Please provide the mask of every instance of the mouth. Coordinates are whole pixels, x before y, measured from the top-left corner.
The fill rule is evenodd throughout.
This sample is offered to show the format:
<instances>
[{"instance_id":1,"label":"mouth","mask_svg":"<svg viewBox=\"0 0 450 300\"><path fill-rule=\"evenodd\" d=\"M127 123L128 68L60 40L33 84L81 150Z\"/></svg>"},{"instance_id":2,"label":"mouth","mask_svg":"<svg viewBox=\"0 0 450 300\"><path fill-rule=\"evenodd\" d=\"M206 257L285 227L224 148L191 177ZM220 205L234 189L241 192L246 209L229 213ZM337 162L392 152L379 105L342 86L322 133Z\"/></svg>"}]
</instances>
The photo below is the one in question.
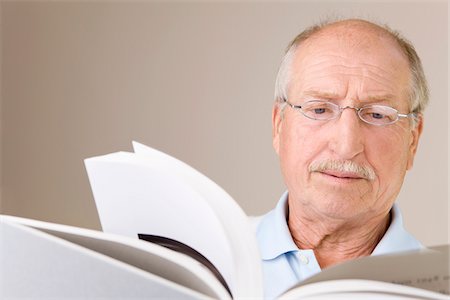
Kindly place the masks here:
<instances>
[{"instance_id":1,"label":"mouth","mask_svg":"<svg viewBox=\"0 0 450 300\"><path fill-rule=\"evenodd\" d=\"M325 170L318 173L324 175L333 179L345 181L351 181L363 179L367 179L358 174L353 172L346 172L330 170Z\"/></svg>"}]
</instances>

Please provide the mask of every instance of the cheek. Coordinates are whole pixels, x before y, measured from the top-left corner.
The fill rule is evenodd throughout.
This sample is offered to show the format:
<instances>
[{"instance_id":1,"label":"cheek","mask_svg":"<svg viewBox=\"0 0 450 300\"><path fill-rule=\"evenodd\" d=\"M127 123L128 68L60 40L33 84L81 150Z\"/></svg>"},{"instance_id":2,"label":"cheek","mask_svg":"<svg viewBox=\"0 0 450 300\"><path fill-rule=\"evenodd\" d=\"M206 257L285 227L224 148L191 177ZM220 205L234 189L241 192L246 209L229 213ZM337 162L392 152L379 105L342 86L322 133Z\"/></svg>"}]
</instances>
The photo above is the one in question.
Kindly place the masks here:
<instances>
[{"instance_id":1,"label":"cheek","mask_svg":"<svg viewBox=\"0 0 450 300\"><path fill-rule=\"evenodd\" d=\"M320 153L324 143L321 142L320 135L314 133L313 129L306 126L296 125L295 122L286 123L280 137L280 161L285 177L289 178L288 174L308 173L308 167L312 161L316 158L317 154ZM294 178L298 178L298 176L294 176Z\"/></svg>"},{"instance_id":2,"label":"cheek","mask_svg":"<svg viewBox=\"0 0 450 300\"><path fill-rule=\"evenodd\" d=\"M371 138L366 139L365 152L368 160L371 166L375 169L380 181L385 181L383 182L394 180L401 174L403 175L406 171L409 156L408 153L410 139L406 132L402 130L389 130L376 134L372 133ZM403 176L399 179L403 180Z\"/></svg>"}]
</instances>

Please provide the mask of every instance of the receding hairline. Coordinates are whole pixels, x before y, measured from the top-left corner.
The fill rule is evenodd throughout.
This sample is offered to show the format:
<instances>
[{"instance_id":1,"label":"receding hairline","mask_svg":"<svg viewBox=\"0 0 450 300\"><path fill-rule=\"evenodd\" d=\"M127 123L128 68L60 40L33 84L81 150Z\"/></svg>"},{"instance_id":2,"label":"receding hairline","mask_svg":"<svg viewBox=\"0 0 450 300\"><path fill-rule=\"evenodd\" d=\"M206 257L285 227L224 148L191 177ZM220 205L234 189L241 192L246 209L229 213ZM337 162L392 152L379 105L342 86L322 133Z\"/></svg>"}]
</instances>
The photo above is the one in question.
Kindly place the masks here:
<instances>
[{"instance_id":1,"label":"receding hairline","mask_svg":"<svg viewBox=\"0 0 450 300\"><path fill-rule=\"evenodd\" d=\"M286 52L293 48L291 47L297 48L300 44L312 42L314 40L330 34L337 34L341 36L349 35L355 30L348 30L351 29L362 29L359 33L366 32L368 36L373 35L377 36L381 38L386 38L392 42L402 51L402 46L399 42L398 37L398 33L385 25L381 25L362 19L352 18L354 19L348 19L324 22L311 27L295 38L287 47Z\"/></svg>"}]
</instances>

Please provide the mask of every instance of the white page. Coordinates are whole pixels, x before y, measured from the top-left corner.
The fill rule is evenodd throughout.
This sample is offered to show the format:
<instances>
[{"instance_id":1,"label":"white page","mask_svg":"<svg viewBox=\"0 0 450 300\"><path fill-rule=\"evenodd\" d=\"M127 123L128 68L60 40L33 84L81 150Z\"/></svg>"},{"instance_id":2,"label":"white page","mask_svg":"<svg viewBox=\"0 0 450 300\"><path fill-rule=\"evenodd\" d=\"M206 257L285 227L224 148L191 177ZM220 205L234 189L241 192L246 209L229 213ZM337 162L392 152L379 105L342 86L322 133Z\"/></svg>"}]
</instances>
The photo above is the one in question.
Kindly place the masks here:
<instances>
[{"instance_id":1,"label":"white page","mask_svg":"<svg viewBox=\"0 0 450 300\"><path fill-rule=\"evenodd\" d=\"M293 299L311 300L326 299L330 300L335 299L375 299L379 300L386 299L417 299L440 300L450 300L449 296L428 291L412 287L377 281L355 279L353 280L343 279L345 280L335 280L311 283L288 291L279 298L280 300Z\"/></svg>"},{"instance_id":2,"label":"white page","mask_svg":"<svg viewBox=\"0 0 450 300\"><path fill-rule=\"evenodd\" d=\"M232 264L227 266L232 268L231 272L234 279L234 297L262 297L263 293L262 284L262 275L261 262L255 234L249 223L249 219L239 205L219 186L207 177L183 162L176 159L166 154L137 142L133 142L133 146L135 153L145 157L162 170L170 169L171 172L189 184L207 203L214 211L225 231L226 241L230 246ZM225 255L225 253L221 253L218 255Z\"/></svg>"},{"instance_id":3,"label":"white page","mask_svg":"<svg viewBox=\"0 0 450 300\"><path fill-rule=\"evenodd\" d=\"M201 253L208 259L216 265L229 284L232 283L232 275L229 267L233 263L229 260L231 256L223 228L208 205L204 204L205 200L188 185L168 171L164 173L155 168L152 164L131 153L120 152L94 158L86 159L86 165L103 231L138 238L137 234L148 234L166 237L173 239L188 245ZM175 208L178 213L174 214Z\"/></svg>"},{"instance_id":4,"label":"white page","mask_svg":"<svg viewBox=\"0 0 450 300\"><path fill-rule=\"evenodd\" d=\"M437 292L448 294L450 282L449 269L449 246L439 247L439 251L425 249L420 250L365 257L340 264L324 270L320 273L298 284L300 286L315 282L338 279L364 279L381 281L406 285Z\"/></svg>"},{"instance_id":5,"label":"white page","mask_svg":"<svg viewBox=\"0 0 450 300\"><path fill-rule=\"evenodd\" d=\"M148 272L216 299L228 299L231 297L221 284L209 270L192 258L157 245L139 240L92 230L22 218L1 215L2 220L8 222L27 226L66 240L73 243L115 259Z\"/></svg>"},{"instance_id":6,"label":"white page","mask_svg":"<svg viewBox=\"0 0 450 300\"><path fill-rule=\"evenodd\" d=\"M14 299L24 297L30 299L113 299L142 299L155 298L178 299L207 299L206 296L124 263L32 228L11 222L1 216L0 223L0 299Z\"/></svg>"},{"instance_id":7,"label":"white page","mask_svg":"<svg viewBox=\"0 0 450 300\"><path fill-rule=\"evenodd\" d=\"M219 219L209 203L211 198L206 199L203 195L182 177L178 173L179 165L168 165L161 157L156 157L152 160L145 156L122 152L86 159L86 166L99 213L101 223L104 231L134 237L139 233L150 234L168 237L188 245L200 252L213 263L224 277L233 293L233 297L250 296L257 296L262 294L260 265L255 242L252 244L253 233L241 234L250 231L248 221L242 211L238 208L238 212L242 213L241 219L229 214L229 207L237 204L231 198L225 199L219 199L225 193L216 186L205 186L210 190L219 189L220 193L209 193L209 197L213 197L215 201L226 203L220 212L232 225L235 229L231 238L229 232L225 230L223 222ZM232 245L239 245L239 249L230 249L230 241L232 237ZM246 227L238 226L244 221ZM250 265L254 268L246 267Z\"/></svg>"}]
</instances>

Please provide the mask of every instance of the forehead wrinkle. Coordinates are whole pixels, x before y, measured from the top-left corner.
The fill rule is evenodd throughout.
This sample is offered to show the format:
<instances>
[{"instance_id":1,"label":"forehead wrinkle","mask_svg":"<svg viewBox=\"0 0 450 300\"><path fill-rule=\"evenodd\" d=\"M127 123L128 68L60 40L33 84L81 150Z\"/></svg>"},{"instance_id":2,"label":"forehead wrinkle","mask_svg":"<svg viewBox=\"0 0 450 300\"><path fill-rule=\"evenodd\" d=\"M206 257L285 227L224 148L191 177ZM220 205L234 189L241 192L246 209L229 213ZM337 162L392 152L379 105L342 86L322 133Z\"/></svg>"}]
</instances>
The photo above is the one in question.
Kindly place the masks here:
<instances>
[{"instance_id":1,"label":"forehead wrinkle","mask_svg":"<svg viewBox=\"0 0 450 300\"><path fill-rule=\"evenodd\" d=\"M392 98L398 98L399 95L395 96L397 89L392 83L383 77L375 74L371 74L372 76L363 75L362 77L360 73L346 73L347 80L343 80L339 77L343 76L342 72L334 72L336 73L320 74L309 78L318 79L328 79L327 84L311 82L307 80L302 81L304 91L299 91L303 94L310 96L322 96L326 98L339 98L344 96L342 93L347 90L350 81L354 78L361 82L358 85L359 87L357 91L360 95L368 93L373 93L374 87L372 90L365 90L364 86L366 79L381 85L375 88L381 92L378 93L388 95ZM400 89L399 94L403 93Z\"/></svg>"},{"instance_id":2,"label":"forehead wrinkle","mask_svg":"<svg viewBox=\"0 0 450 300\"><path fill-rule=\"evenodd\" d=\"M298 75L305 73L317 71L321 72L325 70L332 69L343 69L360 70L359 74L371 73L375 73L375 71L396 77L398 74L397 69L393 70L389 70L385 68L385 67L359 61L356 63L352 63L351 57L346 57L341 55L325 54L321 55L316 53L311 57L310 53L300 58L298 55L295 59L293 71L293 77L298 77L294 75ZM401 68L401 64L397 67ZM383 75L375 75L381 77ZM324 64L326 67L322 68ZM407 66L406 65L406 69L409 70ZM407 75L410 72L406 72ZM301 73L299 74L299 70Z\"/></svg>"},{"instance_id":3,"label":"forehead wrinkle","mask_svg":"<svg viewBox=\"0 0 450 300\"><path fill-rule=\"evenodd\" d=\"M316 63L316 68L304 69L302 73L297 72L295 81L303 83L305 91L301 92L302 95L314 97L319 97L327 99L334 99L344 97L344 91L347 92L347 88L350 80L354 77L360 80L358 94L361 98L367 98L365 94L374 94L371 90L364 91L364 84L369 80L381 86L375 88L381 91L376 94L385 95L384 99L388 98L393 99L399 98L404 91L404 89L396 86L384 76L379 74L373 70L365 69L361 72L359 67L358 67L335 65L328 69L335 69L334 72L322 73L322 69L318 68ZM317 86L314 81L316 79L327 79L327 77L331 79L327 85L323 87L320 86L321 82ZM340 80L343 75L349 77L348 80ZM368 96L374 99L382 97L374 96ZM381 68L376 68L389 74ZM343 67L346 72L339 71L343 69ZM396 97L397 90L399 94ZM405 87L407 88L407 83Z\"/></svg>"},{"instance_id":4,"label":"forehead wrinkle","mask_svg":"<svg viewBox=\"0 0 450 300\"><path fill-rule=\"evenodd\" d=\"M305 65L311 68L333 61L338 65L349 67L356 66L373 68L384 73L391 73L400 68L405 67L407 75L410 75L410 69L408 61L404 54L399 48L398 44L386 33L384 29L368 24L355 22L363 27L357 26L347 31L342 32L338 28L342 26L333 26L327 27L312 36L304 42L300 48L296 50L297 53L294 59L296 67L294 70ZM379 47L376 53L383 52L385 55L386 64L398 66L390 72L383 68L387 65L380 66L360 61L354 61L353 53L366 53L368 59L370 60L373 55L374 48ZM343 23L339 25L356 25L349 21L349 24ZM356 47L365 43L367 47ZM303 54L298 56L300 50ZM363 28L367 30L357 30ZM351 44L355 42L358 44Z\"/></svg>"},{"instance_id":5,"label":"forehead wrinkle","mask_svg":"<svg viewBox=\"0 0 450 300\"><path fill-rule=\"evenodd\" d=\"M385 68L373 64L365 63L359 63L359 65L355 65L349 64L342 62L336 62L332 64L329 64L330 60L324 58L323 60L303 66L303 72L297 75L307 73L311 73L316 71L321 72L325 70L333 69L343 70L347 69L353 71L357 71L347 75L363 75L370 74L376 77L384 78L385 76L381 74L381 75L376 72L383 73L390 76L397 77L395 71L386 70ZM326 69L322 68L323 65L326 65ZM298 72L293 71L297 74Z\"/></svg>"}]
</instances>

